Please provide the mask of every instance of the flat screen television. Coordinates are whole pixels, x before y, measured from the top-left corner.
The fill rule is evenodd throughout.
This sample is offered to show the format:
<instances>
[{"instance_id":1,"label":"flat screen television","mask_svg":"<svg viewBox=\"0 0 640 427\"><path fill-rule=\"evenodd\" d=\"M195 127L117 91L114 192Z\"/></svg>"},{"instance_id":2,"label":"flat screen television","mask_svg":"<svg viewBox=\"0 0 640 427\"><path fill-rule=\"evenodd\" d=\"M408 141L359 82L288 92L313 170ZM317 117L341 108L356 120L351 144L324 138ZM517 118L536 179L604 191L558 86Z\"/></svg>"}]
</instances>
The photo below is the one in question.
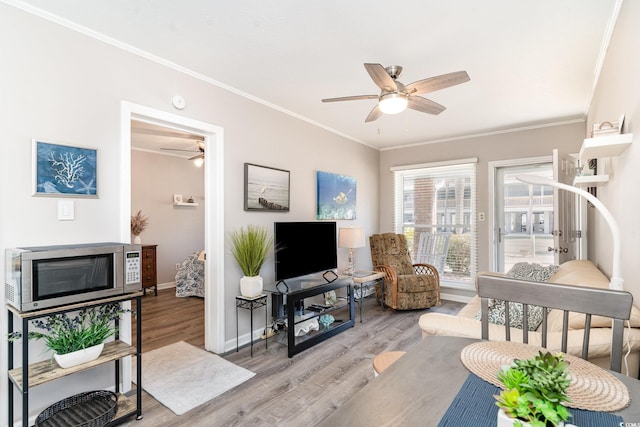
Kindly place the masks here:
<instances>
[{"instance_id":1,"label":"flat screen television","mask_svg":"<svg viewBox=\"0 0 640 427\"><path fill-rule=\"evenodd\" d=\"M274 227L275 265L275 278L277 282L292 278L330 270L337 268L337 233L336 222L276 222Z\"/></svg>"}]
</instances>

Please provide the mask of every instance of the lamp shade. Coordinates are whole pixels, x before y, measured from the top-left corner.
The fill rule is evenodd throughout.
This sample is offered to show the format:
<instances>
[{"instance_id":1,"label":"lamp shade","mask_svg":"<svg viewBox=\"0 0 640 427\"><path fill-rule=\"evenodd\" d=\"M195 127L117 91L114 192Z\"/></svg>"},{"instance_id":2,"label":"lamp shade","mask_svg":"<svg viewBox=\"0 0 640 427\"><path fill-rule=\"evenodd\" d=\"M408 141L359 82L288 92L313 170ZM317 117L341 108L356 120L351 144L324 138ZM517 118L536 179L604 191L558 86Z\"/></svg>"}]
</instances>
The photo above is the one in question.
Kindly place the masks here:
<instances>
[{"instance_id":1,"label":"lamp shade","mask_svg":"<svg viewBox=\"0 0 640 427\"><path fill-rule=\"evenodd\" d=\"M338 246L342 248L357 248L365 246L365 242L364 229L360 227L350 227L346 228L339 228L339 237Z\"/></svg>"}]
</instances>

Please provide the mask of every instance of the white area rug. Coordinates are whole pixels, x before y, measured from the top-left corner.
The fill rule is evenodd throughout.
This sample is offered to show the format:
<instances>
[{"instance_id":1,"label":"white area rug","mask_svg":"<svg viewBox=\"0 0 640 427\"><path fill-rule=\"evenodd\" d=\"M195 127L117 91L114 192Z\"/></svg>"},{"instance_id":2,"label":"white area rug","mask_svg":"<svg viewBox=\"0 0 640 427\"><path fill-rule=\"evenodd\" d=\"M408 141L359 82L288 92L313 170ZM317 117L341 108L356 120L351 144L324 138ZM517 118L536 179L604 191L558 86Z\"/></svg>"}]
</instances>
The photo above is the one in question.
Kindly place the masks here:
<instances>
[{"instance_id":1,"label":"white area rug","mask_svg":"<svg viewBox=\"0 0 640 427\"><path fill-rule=\"evenodd\" d=\"M142 388L157 400L176 414L180 415L239 385L256 374L225 360L219 356L208 352L181 341L146 353L142 353ZM132 378L136 378L135 365Z\"/></svg>"}]
</instances>

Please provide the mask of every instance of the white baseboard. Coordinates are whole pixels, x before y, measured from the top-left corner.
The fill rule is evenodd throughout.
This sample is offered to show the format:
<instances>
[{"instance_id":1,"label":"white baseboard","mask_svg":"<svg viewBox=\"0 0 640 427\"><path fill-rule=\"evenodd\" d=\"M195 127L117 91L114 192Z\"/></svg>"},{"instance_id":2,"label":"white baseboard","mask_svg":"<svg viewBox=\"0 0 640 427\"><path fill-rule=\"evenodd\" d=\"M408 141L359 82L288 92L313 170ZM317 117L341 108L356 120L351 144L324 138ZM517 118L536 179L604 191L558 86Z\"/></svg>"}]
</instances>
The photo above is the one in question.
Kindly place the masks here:
<instances>
[{"instance_id":1,"label":"white baseboard","mask_svg":"<svg viewBox=\"0 0 640 427\"><path fill-rule=\"evenodd\" d=\"M471 301L472 297L465 296L452 294L442 293L441 294L441 298L442 300L446 300L464 303L469 303L467 302Z\"/></svg>"},{"instance_id":2,"label":"white baseboard","mask_svg":"<svg viewBox=\"0 0 640 427\"><path fill-rule=\"evenodd\" d=\"M176 286L176 282L168 282L166 283L158 284L158 289L164 289L175 288Z\"/></svg>"},{"instance_id":3,"label":"white baseboard","mask_svg":"<svg viewBox=\"0 0 640 427\"><path fill-rule=\"evenodd\" d=\"M253 346L260 345L266 346L265 345L264 339L260 339L265 330L265 326L261 328L253 331ZM224 351L225 353L235 351L236 347L236 338L225 341ZM238 346L241 347L251 342L249 332L244 334L239 335L237 343Z\"/></svg>"}]
</instances>

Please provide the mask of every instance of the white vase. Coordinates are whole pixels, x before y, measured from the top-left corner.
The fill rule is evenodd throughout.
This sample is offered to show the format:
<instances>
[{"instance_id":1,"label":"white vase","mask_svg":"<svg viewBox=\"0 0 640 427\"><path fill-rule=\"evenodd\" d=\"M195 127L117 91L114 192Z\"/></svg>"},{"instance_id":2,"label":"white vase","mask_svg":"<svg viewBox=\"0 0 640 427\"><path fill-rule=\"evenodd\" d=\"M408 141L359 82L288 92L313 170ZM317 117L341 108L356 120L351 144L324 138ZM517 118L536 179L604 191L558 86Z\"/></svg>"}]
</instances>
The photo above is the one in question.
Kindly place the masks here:
<instances>
[{"instance_id":1,"label":"white vase","mask_svg":"<svg viewBox=\"0 0 640 427\"><path fill-rule=\"evenodd\" d=\"M142 244L140 235L134 235L133 243L136 244Z\"/></svg>"},{"instance_id":2,"label":"white vase","mask_svg":"<svg viewBox=\"0 0 640 427\"><path fill-rule=\"evenodd\" d=\"M54 358L59 366L63 368L67 368L89 362L98 358L100 355L104 347L104 343L102 343L97 345L80 350L65 354L60 355L58 354L54 354Z\"/></svg>"},{"instance_id":3,"label":"white vase","mask_svg":"<svg viewBox=\"0 0 640 427\"><path fill-rule=\"evenodd\" d=\"M507 416L501 408L497 414L497 427L513 427L516 420ZM576 427L568 423L565 426L564 422L560 422L557 427ZM532 427L529 423L522 421L519 422L525 427Z\"/></svg>"},{"instance_id":4,"label":"white vase","mask_svg":"<svg viewBox=\"0 0 640 427\"><path fill-rule=\"evenodd\" d=\"M240 280L241 295L245 297L255 297L262 294L263 286L263 278L260 276L243 276Z\"/></svg>"}]
</instances>

